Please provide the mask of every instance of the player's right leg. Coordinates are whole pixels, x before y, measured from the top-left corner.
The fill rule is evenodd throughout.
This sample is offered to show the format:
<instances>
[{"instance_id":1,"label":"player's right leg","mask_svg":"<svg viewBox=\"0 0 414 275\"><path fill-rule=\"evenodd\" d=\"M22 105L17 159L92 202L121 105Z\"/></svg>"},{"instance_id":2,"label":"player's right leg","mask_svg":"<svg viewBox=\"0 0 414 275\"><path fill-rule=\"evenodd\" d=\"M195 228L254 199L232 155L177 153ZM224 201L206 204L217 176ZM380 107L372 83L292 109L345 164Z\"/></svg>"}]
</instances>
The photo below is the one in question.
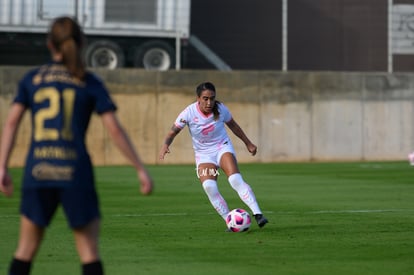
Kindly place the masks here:
<instances>
[{"instance_id":1,"label":"player's right leg","mask_svg":"<svg viewBox=\"0 0 414 275\"><path fill-rule=\"evenodd\" d=\"M100 226L100 213L98 199L96 191L94 188L73 187L62 189L60 194L62 206L73 232L77 251L81 262L83 275L99 275L103 274L103 265L100 258L98 246Z\"/></svg>"},{"instance_id":2,"label":"player's right leg","mask_svg":"<svg viewBox=\"0 0 414 275\"><path fill-rule=\"evenodd\" d=\"M214 163L197 163L197 175L201 183L204 190L207 195L210 202L219 215L225 220L229 211L228 206L226 202L218 190L217 181L218 172L217 167Z\"/></svg>"},{"instance_id":3,"label":"player's right leg","mask_svg":"<svg viewBox=\"0 0 414 275\"><path fill-rule=\"evenodd\" d=\"M76 246L82 265L82 274L87 275L91 274L98 275L103 274L103 266L99 254L98 243L99 239L100 223L100 219L96 218L84 227L78 228L73 229Z\"/></svg>"}]
</instances>

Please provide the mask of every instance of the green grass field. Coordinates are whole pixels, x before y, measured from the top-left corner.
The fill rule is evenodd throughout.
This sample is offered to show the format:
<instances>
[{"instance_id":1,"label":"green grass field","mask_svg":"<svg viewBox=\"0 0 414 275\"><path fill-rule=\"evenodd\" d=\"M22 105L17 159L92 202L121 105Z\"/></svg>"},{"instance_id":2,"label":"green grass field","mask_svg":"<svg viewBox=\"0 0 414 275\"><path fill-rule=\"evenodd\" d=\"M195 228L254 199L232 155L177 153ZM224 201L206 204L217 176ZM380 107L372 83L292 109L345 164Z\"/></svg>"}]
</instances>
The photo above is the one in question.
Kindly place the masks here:
<instances>
[{"instance_id":1,"label":"green grass field","mask_svg":"<svg viewBox=\"0 0 414 275\"><path fill-rule=\"evenodd\" d=\"M261 207L270 223L260 230L255 223L247 233L225 233L225 224L212 208L197 179L192 165L170 166L148 166L157 185L154 194L148 197L141 197L133 168L127 167L98 167L96 172L103 216L101 239L101 251L106 273L112 275L149 274L371 274L414 274L414 169L406 162L370 163L302 163L280 164L246 164L240 165L243 176L255 192ZM80 267L72 235L60 210L48 231L32 270L33 275L47 275L51 274L68 275L80 274ZM17 242L19 191L10 200L0 196L0 273L5 274ZM231 208L246 208L222 175L219 181L220 190ZM11 169L18 190L21 177L21 169Z\"/></svg>"}]
</instances>

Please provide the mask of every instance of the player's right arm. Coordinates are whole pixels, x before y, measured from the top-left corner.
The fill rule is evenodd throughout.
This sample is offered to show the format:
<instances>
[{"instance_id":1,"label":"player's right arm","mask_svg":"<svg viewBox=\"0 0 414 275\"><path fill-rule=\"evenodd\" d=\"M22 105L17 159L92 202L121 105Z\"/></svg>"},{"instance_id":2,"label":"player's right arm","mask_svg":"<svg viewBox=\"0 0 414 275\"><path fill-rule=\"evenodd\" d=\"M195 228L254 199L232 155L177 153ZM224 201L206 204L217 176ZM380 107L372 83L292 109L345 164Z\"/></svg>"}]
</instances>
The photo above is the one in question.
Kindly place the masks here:
<instances>
[{"instance_id":1,"label":"player's right arm","mask_svg":"<svg viewBox=\"0 0 414 275\"><path fill-rule=\"evenodd\" d=\"M129 137L118 120L114 112L113 111L109 111L102 114L101 117L104 125L115 144L124 155L132 164L135 168L139 177L141 185L141 193L145 195L151 194L153 187L153 182L151 177L140 158L138 153L129 138Z\"/></svg>"},{"instance_id":2,"label":"player's right arm","mask_svg":"<svg viewBox=\"0 0 414 275\"><path fill-rule=\"evenodd\" d=\"M169 147L172 143L174 139L181 130L182 129L178 127L174 124L169 132L168 132L164 142L160 150L159 155L159 159L162 160L163 160L166 154L169 153L170 153Z\"/></svg>"},{"instance_id":3,"label":"player's right arm","mask_svg":"<svg viewBox=\"0 0 414 275\"><path fill-rule=\"evenodd\" d=\"M13 148L16 135L18 127L20 123L22 117L27 107L19 103L14 103L11 107L3 128L0 146L0 191L4 193L7 196L11 196L13 192L13 187L11 178L7 171L8 163L12 148Z\"/></svg>"}]
</instances>

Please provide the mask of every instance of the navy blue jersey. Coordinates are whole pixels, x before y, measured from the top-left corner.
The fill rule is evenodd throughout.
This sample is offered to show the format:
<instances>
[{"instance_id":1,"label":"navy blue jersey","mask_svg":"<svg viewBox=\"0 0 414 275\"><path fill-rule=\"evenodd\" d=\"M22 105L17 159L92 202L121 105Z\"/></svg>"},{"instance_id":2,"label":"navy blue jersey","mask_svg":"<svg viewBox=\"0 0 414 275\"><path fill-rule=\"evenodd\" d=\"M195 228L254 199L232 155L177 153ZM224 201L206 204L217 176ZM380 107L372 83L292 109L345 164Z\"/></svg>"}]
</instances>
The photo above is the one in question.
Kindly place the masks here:
<instances>
[{"instance_id":1,"label":"navy blue jersey","mask_svg":"<svg viewBox=\"0 0 414 275\"><path fill-rule=\"evenodd\" d=\"M109 111L115 111L116 107L102 81L92 73L87 72L82 81L71 76L64 65L57 63L52 63L28 72L19 83L17 95L13 102L22 104L31 110L32 127L31 144L26 161L23 188L58 187L93 188L94 184L93 170L90 158L85 145L85 135L93 112L100 114Z\"/></svg>"}]
</instances>

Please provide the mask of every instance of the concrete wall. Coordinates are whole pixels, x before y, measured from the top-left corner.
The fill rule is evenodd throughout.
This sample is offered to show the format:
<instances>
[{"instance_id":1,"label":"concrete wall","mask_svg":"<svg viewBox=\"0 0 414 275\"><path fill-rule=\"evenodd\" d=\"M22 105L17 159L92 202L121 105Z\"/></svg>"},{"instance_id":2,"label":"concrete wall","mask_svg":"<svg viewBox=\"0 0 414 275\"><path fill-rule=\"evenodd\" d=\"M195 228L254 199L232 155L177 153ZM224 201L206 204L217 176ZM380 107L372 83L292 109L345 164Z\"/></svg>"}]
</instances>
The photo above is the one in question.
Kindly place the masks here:
<instances>
[{"instance_id":1,"label":"concrete wall","mask_svg":"<svg viewBox=\"0 0 414 275\"><path fill-rule=\"evenodd\" d=\"M237 71L233 72L203 71L183 71L153 72L131 69L122 69L111 71L95 71L103 78L119 108L118 115L145 163L152 164L161 163L158 159L158 151L167 132L171 127L178 113L195 100L195 87L202 81L212 81L217 87L217 98L225 103L230 109L235 119L254 143L258 144L258 154L254 157L250 156L243 143L232 134L239 162L326 161L403 160L414 147L414 107L414 74L358 73L302 72ZM98 117L94 115L89 130L87 141L94 163L98 165L113 165L123 164L127 162L109 139ZM1 129L11 101L14 95L16 84L27 68L15 67L0 67L0 123ZM171 146L171 152L163 163L193 163L193 152L188 129L184 129ZM11 166L23 166L30 135L30 119L27 112L21 126L11 160Z\"/></svg>"}]
</instances>

